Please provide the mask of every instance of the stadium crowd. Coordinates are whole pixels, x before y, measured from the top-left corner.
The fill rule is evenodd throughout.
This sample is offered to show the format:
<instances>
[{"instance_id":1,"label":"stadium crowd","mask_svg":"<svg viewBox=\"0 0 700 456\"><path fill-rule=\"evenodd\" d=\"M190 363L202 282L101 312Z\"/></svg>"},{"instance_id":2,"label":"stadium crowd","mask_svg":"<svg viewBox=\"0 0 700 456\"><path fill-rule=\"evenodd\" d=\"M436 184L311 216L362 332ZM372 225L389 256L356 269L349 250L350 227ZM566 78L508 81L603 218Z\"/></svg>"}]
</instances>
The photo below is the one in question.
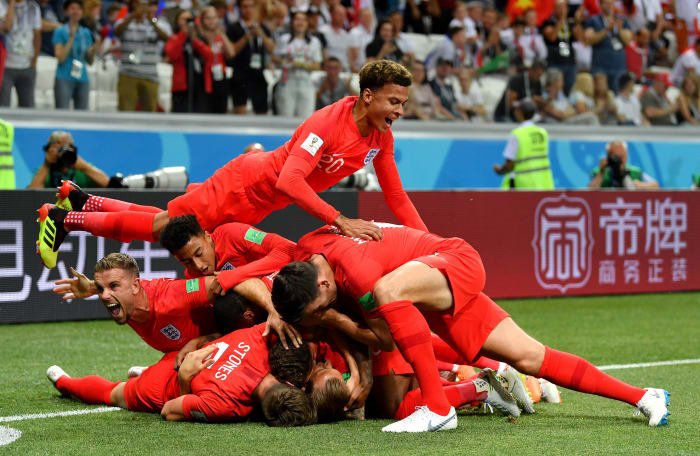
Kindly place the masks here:
<instances>
[{"instance_id":1,"label":"stadium crowd","mask_svg":"<svg viewBox=\"0 0 700 456\"><path fill-rule=\"evenodd\" d=\"M114 62L118 68L116 87L118 110L212 113L248 113L308 117L314 110L357 92L357 73L365 62L377 59L395 60L410 69L415 79L405 116L414 119L482 122L514 121L513 103L526 97L535 100L543 122L595 125L671 125L700 123L700 13L696 0L554 0L538 2L496 0L362 1L336 0L129 0L125 2L92 0L0 0L0 15L2 83L0 106L10 106L12 89L16 89L18 106L33 107L39 54L56 57L54 92L55 108L88 109L91 84L89 66ZM172 66L171 99L165 108L159 96L158 63L167 62Z\"/></svg>"}]
</instances>

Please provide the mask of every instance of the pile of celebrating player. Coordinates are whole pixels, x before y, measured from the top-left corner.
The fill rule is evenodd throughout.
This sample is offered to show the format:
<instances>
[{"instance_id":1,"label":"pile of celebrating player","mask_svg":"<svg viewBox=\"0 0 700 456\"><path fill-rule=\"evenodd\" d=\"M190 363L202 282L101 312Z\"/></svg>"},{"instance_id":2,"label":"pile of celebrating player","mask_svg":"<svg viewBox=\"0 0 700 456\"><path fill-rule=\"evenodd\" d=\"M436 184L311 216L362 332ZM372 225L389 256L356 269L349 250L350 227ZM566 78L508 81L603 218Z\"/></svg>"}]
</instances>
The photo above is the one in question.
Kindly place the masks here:
<instances>
[{"instance_id":1,"label":"pile of celebrating player","mask_svg":"<svg viewBox=\"0 0 700 456\"><path fill-rule=\"evenodd\" d=\"M136 261L127 255L111 253L97 263L93 280L74 270L73 277L57 281L56 292L71 300L97 294L116 323L128 325L164 357L154 366L130 369L127 382L113 382L94 375L74 379L55 365L46 374L60 392L88 403L111 404L135 411L158 412L167 420L239 421L254 415L275 426L305 425L361 415L399 420L382 428L386 432L429 432L457 428L457 409L483 403L487 409L512 417L534 412L533 399L560 402L557 386L619 400L638 408L652 426L667 424L669 393L661 389L635 387L609 376L581 357L545 346L524 332L501 307L484 294L485 272L479 253L464 240L431 234L402 187L394 157L391 124L402 115L411 82L410 72L398 64L384 60L366 64L360 74L360 97L347 97L315 113L297 128L289 141L272 152L251 152L236 157L204 182L171 201L166 210L90 195L66 180L59 189L57 204L41 207L38 250L46 267L55 267L60 244L69 232L79 230L125 242L135 240L158 241L186 267L186 279L140 280ZM372 162L389 207L402 226L347 218L317 194ZM328 224L294 242L252 227L271 212L293 203ZM480 368L478 375L466 365Z\"/></svg>"}]
</instances>

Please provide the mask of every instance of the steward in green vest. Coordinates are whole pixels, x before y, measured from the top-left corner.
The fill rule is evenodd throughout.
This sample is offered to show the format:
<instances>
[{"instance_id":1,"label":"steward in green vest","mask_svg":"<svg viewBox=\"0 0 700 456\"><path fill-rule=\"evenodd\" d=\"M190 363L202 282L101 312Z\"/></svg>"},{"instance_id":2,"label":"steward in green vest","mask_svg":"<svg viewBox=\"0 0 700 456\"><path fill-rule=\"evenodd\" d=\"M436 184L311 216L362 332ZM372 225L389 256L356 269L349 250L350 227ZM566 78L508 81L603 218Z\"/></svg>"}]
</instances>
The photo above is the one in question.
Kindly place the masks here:
<instances>
[{"instance_id":1,"label":"steward in green vest","mask_svg":"<svg viewBox=\"0 0 700 456\"><path fill-rule=\"evenodd\" d=\"M501 165L494 165L494 171L500 175L505 175L503 181L502 188L510 188L526 190L554 190L554 184L548 154L548 135L545 129L535 124L532 120L537 109L535 103L528 99L524 99L515 105L516 117L523 120L522 124L513 130L508 140L504 153L505 162Z\"/></svg>"},{"instance_id":2,"label":"steward in green vest","mask_svg":"<svg viewBox=\"0 0 700 456\"><path fill-rule=\"evenodd\" d=\"M0 119L0 189L15 189L16 187L14 164L12 153L14 136L14 129L13 125L6 121Z\"/></svg>"}]
</instances>

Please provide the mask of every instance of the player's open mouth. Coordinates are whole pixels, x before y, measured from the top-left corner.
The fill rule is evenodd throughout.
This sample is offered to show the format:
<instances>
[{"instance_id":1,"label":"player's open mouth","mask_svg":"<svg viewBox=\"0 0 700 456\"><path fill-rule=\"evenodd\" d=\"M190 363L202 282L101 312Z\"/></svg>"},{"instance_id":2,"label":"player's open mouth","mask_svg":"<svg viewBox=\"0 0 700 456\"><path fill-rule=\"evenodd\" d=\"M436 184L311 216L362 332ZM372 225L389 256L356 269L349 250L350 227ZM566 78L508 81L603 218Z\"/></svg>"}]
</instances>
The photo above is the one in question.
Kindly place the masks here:
<instances>
[{"instance_id":1,"label":"player's open mouth","mask_svg":"<svg viewBox=\"0 0 700 456\"><path fill-rule=\"evenodd\" d=\"M391 118L387 117L385 118L385 122L387 126L387 127L391 127L391 126L393 122L393 120Z\"/></svg>"},{"instance_id":2,"label":"player's open mouth","mask_svg":"<svg viewBox=\"0 0 700 456\"><path fill-rule=\"evenodd\" d=\"M121 311L121 306L118 302L113 304L109 304L105 303L106 308L113 318L117 318L120 315Z\"/></svg>"}]
</instances>

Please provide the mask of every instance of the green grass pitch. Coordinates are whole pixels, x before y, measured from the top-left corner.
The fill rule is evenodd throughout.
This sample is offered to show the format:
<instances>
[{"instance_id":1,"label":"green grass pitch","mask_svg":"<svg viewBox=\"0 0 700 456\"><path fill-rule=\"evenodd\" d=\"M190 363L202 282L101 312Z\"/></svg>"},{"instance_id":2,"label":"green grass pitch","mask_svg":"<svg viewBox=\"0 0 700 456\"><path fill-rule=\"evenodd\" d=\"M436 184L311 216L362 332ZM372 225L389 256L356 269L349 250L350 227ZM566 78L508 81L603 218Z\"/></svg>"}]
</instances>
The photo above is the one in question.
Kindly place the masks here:
<instances>
[{"instance_id":1,"label":"green grass pitch","mask_svg":"<svg viewBox=\"0 0 700 456\"><path fill-rule=\"evenodd\" d=\"M662 387L672 392L670 426L650 429L642 417L633 417L634 408L619 402L562 390L564 404L537 404L537 413L511 422L502 417L469 413L461 415L457 431L412 435L385 435L379 429L389 421L346 422L293 429L274 429L258 423L232 424L165 423L159 416L125 411L11 421L0 418L0 426L21 431L21 438L0 448L0 455L119 455L123 454L264 455L365 455L473 454L542 455L618 454L623 455L700 454L700 427L696 413L700 413L700 363L614 370L608 372L634 385ZM700 358L700 293L500 301L524 329L547 345L581 355L597 365L622 364ZM158 360L160 355L145 345L128 327L119 327L110 321L81 322L0 326L0 417L69 411L95 408L59 396L44 375L48 365L59 364L72 376L96 374L115 380L123 380L130 365L147 365Z\"/></svg>"}]
</instances>

